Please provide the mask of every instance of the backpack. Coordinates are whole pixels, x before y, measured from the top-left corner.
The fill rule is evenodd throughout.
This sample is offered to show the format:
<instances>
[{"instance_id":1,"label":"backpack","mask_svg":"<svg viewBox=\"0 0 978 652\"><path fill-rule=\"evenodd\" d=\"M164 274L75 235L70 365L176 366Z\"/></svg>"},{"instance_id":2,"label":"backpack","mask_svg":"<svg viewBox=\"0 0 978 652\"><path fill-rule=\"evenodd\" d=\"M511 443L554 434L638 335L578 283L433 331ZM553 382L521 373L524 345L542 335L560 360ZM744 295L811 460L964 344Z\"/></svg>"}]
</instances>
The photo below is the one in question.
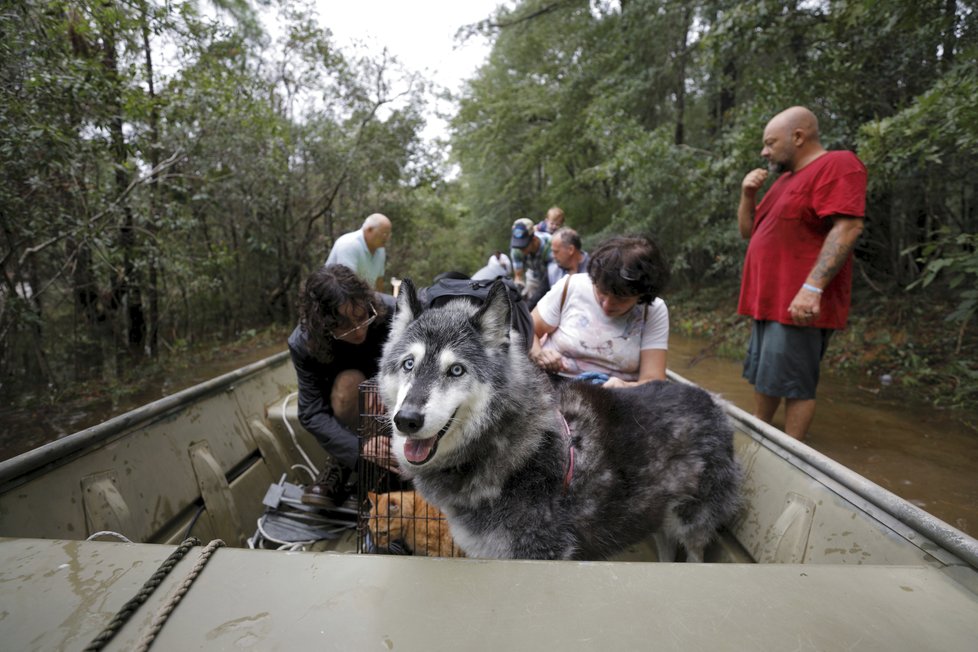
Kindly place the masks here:
<instances>
[{"instance_id":1,"label":"backpack","mask_svg":"<svg viewBox=\"0 0 978 652\"><path fill-rule=\"evenodd\" d=\"M425 308L436 308L457 297L467 297L476 305L482 305L496 279L473 280L468 279L443 278L419 292L419 299ZM511 307L511 329L519 332L524 339L526 351L529 351L532 345L534 332L533 321L528 307L515 283L509 279L501 278L507 289Z\"/></svg>"}]
</instances>

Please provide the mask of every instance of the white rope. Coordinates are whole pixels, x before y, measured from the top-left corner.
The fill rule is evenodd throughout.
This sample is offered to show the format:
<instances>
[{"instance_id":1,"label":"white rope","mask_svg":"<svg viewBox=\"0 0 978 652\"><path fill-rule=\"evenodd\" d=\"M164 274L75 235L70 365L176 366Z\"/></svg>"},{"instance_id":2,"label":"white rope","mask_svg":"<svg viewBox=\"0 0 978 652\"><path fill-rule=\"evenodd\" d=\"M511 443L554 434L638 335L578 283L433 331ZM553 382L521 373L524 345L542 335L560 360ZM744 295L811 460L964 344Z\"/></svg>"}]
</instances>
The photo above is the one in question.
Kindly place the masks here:
<instances>
[{"instance_id":1,"label":"white rope","mask_svg":"<svg viewBox=\"0 0 978 652\"><path fill-rule=\"evenodd\" d=\"M258 531L265 540L275 544L289 546L297 544L311 544L315 542L315 539L300 541L289 541L275 538L268 534L263 527L263 522L264 518L259 518L257 524Z\"/></svg>"},{"instance_id":2,"label":"white rope","mask_svg":"<svg viewBox=\"0 0 978 652\"><path fill-rule=\"evenodd\" d=\"M267 533L262 526L263 516L256 521L257 530L254 536L247 539L248 546L252 549L256 549L265 541L269 542L278 546L275 550L300 551L305 551L305 546L315 542L313 540L309 541L291 542L276 539Z\"/></svg>"},{"instance_id":3,"label":"white rope","mask_svg":"<svg viewBox=\"0 0 978 652\"><path fill-rule=\"evenodd\" d=\"M214 539L204 548L194 566L184 579L182 583L177 586L173 595L162 604L149 626L144 632L134 649L138 652L144 652L149 649L156 637L170 615L182 599L217 548L225 546L225 541L218 539Z\"/></svg>"},{"instance_id":4,"label":"white rope","mask_svg":"<svg viewBox=\"0 0 978 652\"><path fill-rule=\"evenodd\" d=\"M114 537L126 543L134 543L132 541L123 535L117 532L111 531L98 531L89 536L85 541L91 541L98 537L105 536L109 536Z\"/></svg>"},{"instance_id":5,"label":"white rope","mask_svg":"<svg viewBox=\"0 0 978 652\"><path fill-rule=\"evenodd\" d=\"M318 475L314 470L303 464L295 464L290 467L290 470L301 470L305 472L310 476L311 482L314 482L318 476Z\"/></svg>"},{"instance_id":6,"label":"white rope","mask_svg":"<svg viewBox=\"0 0 978 652\"><path fill-rule=\"evenodd\" d=\"M279 539L269 535L263 526L263 523L267 515L263 515L256 520L256 531L254 535L246 540L247 545L253 549L259 547L262 542L265 541L278 546L277 550L282 550L303 551L307 547L322 539L319 537L307 540L291 541ZM333 529L325 532L325 538L329 538L329 535L337 535L348 529L355 527L355 523L339 525Z\"/></svg>"},{"instance_id":7,"label":"white rope","mask_svg":"<svg viewBox=\"0 0 978 652\"><path fill-rule=\"evenodd\" d=\"M298 396L298 392L293 392L284 398L281 409L282 413L282 419L291 437L294 444L306 462L308 469L312 469L313 473L311 474L314 480L318 476L319 470L311 460L299 443L295 432L288 420L286 409L289 400L294 396Z\"/></svg>"}]
</instances>

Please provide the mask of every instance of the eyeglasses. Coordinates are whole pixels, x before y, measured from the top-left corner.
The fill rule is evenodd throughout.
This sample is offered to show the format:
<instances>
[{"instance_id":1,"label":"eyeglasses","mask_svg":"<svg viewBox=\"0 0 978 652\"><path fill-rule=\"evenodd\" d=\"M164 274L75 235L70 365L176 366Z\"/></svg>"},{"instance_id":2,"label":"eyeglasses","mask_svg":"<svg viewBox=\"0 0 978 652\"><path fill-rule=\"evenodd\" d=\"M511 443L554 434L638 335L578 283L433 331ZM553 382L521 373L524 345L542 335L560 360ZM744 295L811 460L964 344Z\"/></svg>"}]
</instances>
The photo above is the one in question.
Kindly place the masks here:
<instances>
[{"instance_id":1,"label":"eyeglasses","mask_svg":"<svg viewBox=\"0 0 978 652\"><path fill-rule=\"evenodd\" d=\"M371 316L348 330L338 334L334 332L332 334L332 338L340 340L368 326L375 321L377 314L376 310L372 304L370 306Z\"/></svg>"}]
</instances>

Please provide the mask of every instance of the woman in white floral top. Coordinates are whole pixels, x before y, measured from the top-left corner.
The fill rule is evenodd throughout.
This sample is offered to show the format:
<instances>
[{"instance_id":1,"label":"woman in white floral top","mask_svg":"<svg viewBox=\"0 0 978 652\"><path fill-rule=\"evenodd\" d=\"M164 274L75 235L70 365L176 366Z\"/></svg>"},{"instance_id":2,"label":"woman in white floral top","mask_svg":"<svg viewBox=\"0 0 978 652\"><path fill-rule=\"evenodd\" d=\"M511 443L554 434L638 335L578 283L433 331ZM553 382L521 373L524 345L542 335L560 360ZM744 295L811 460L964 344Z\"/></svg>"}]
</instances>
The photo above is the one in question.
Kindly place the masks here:
<instances>
[{"instance_id":1,"label":"woman in white floral top","mask_svg":"<svg viewBox=\"0 0 978 652\"><path fill-rule=\"evenodd\" d=\"M580 377L610 388L634 386L653 380L665 380L669 327L667 305L658 295L668 280L669 271L655 242L646 236L622 236L609 239L592 252L587 274L566 275L540 300L533 312L535 335L530 357L547 372L566 377Z\"/></svg>"}]
</instances>

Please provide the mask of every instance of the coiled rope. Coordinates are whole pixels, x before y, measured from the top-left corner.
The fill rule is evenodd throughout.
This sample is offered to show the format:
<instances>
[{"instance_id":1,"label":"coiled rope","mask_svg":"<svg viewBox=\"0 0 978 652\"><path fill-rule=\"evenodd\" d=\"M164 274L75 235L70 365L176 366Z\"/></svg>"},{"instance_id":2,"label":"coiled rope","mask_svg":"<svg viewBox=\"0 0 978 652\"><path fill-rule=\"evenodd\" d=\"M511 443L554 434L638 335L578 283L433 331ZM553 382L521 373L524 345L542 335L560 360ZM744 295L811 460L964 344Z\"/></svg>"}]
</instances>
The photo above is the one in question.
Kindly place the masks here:
<instances>
[{"instance_id":1,"label":"coiled rope","mask_svg":"<svg viewBox=\"0 0 978 652\"><path fill-rule=\"evenodd\" d=\"M179 603L214 552L225 545L224 540L216 539L208 543L203 550L193 568L169 599L161 606L152 622L135 647L136 652L146 652L172 612Z\"/></svg>"},{"instance_id":2,"label":"coiled rope","mask_svg":"<svg viewBox=\"0 0 978 652\"><path fill-rule=\"evenodd\" d=\"M177 563L195 546L200 545L201 541L194 536L183 541L144 584L133 598L126 602L109 623L85 648L85 652L95 652L104 648L138 609L159 586ZM206 546L192 570L173 596L162 605L150 627L141 639L137 649L146 650L162 627L164 622L179 602L210 557L217 548L226 545L221 539L215 539Z\"/></svg>"}]
</instances>

